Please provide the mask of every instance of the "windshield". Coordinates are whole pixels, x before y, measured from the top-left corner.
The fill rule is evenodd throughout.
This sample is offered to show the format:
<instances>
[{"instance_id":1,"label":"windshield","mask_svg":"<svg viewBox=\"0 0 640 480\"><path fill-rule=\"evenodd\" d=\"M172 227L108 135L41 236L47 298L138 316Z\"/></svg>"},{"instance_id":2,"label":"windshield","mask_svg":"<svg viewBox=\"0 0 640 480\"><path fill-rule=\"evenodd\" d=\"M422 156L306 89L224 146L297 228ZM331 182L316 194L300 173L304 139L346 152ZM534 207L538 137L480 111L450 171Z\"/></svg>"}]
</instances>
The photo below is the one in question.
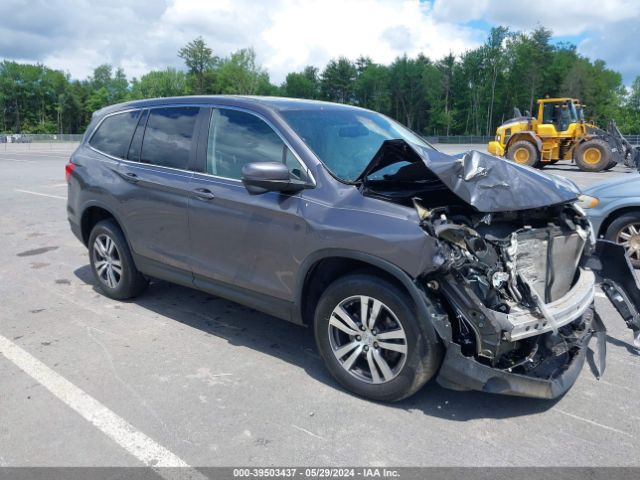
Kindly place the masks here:
<instances>
[{"instance_id":1,"label":"windshield","mask_svg":"<svg viewBox=\"0 0 640 480\"><path fill-rule=\"evenodd\" d=\"M398 123L380 114L370 111L353 108L330 107L321 109L285 110L280 112L286 121L331 172L340 179L347 182L353 182L368 165L385 140L402 139L412 144L428 148L433 148L424 140Z\"/></svg>"}]
</instances>

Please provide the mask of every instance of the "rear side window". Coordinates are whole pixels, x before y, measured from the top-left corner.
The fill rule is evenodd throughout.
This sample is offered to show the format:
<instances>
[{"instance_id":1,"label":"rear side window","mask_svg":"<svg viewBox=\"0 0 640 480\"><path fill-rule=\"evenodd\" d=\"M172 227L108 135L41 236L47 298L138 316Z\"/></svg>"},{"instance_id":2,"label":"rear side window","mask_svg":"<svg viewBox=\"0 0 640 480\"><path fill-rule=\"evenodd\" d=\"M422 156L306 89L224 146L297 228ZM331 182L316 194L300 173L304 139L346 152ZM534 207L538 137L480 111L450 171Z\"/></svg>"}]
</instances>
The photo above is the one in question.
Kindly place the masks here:
<instances>
[{"instance_id":1,"label":"rear side window","mask_svg":"<svg viewBox=\"0 0 640 480\"><path fill-rule=\"evenodd\" d=\"M89 142L92 147L102 152L118 158L125 158L135 129L137 124L140 111L136 110L112 115L103 120Z\"/></svg>"},{"instance_id":2,"label":"rear side window","mask_svg":"<svg viewBox=\"0 0 640 480\"><path fill-rule=\"evenodd\" d=\"M140 158L140 162L179 169L187 169L196 120L199 111L198 107L169 107L152 109L146 125Z\"/></svg>"}]
</instances>

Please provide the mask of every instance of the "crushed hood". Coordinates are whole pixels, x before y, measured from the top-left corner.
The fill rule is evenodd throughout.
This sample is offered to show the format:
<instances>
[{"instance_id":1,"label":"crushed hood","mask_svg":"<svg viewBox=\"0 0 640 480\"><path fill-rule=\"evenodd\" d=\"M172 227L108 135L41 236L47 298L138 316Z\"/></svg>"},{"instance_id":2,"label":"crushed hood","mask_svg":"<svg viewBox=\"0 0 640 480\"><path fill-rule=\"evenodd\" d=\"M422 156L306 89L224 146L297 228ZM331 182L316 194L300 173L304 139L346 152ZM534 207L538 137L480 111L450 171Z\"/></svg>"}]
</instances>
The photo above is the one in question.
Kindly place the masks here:
<instances>
[{"instance_id":1,"label":"crushed hood","mask_svg":"<svg viewBox=\"0 0 640 480\"><path fill-rule=\"evenodd\" d=\"M499 212L532 209L569 202L576 199L581 192L574 183L566 179L552 175L548 175L536 170L477 151L470 151L453 156L401 140L386 140L357 180L365 184L370 175L392 164L403 162L421 162L458 197L481 212Z\"/></svg>"}]
</instances>

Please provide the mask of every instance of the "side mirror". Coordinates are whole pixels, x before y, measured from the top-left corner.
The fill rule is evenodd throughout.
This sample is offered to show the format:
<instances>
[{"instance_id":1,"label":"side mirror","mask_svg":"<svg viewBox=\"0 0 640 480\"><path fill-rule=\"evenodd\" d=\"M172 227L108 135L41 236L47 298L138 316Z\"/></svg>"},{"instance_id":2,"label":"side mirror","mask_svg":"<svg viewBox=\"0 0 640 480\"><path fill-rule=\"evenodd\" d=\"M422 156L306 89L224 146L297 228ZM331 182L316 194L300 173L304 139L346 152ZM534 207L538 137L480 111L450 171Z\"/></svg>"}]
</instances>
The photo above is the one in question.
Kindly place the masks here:
<instances>
[{"instance_id":1,"label":"side mirror","mask_svg":"<svg viewBox=\"0 0 640 480\"><path fill-rule=\"evenodd\" d=\"M249 192L253 194L261 194L269 191L288 192L296 192L306 188L306 183L292 178L286 165L278 162L253 162L243 166L241 180Z\"/></svg>"}]
</instances>

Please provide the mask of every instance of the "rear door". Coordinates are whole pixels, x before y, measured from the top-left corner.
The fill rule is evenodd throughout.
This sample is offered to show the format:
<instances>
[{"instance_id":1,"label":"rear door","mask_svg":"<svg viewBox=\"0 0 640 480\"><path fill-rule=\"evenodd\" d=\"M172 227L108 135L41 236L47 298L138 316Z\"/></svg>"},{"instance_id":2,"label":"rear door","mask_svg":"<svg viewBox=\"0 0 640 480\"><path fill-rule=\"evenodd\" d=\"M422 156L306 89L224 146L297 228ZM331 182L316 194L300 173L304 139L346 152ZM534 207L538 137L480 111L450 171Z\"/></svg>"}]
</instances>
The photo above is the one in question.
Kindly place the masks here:
<instances>
[{"instance_id":1,"label":"rear door","mask_svg":"<svg viewBox=\"0 0 640 480\"><path fill-rule=\"evenodd\" d=\"M213 108L211 112L210 122L206 142L201 142L203 149L199 173L195 173L191 184L193 193L189 201L189 222L192 250L192 267L195 285L206 287L215 284L230 284L241 290L248 290L253 297L260 293L287 301L291 301L293 273L298 266L292 252L293 243L302 241L305 231L303 219L299 215L301 194L286 194L271 192L259 195L250 195L241 181L242 167L249 162L285 162L294 178L309 180L308 171L273 127L262 118L250 112L229 108Z\"/></svg>"},{"instance_id":2,"label":"rear door","mask_svg":"<svg viewBox=\"0 0 640 480\"><path fill-rule=\"evenodd\" d=\"M152 272L166 265L182 270L187 281L190 277L188 258L190 248L187 215L188 200L192 173L188 170L195 157L196 143L195 135L200 109L192 106L168 106L147 110L142 115L131 143L126 160L121 162L119 171L122 178L128 182L128 188L121 196L121 209L127 228L128 239L134 252L143 258L139 267L146 272Z\"/></svg>"}]
</instances>

